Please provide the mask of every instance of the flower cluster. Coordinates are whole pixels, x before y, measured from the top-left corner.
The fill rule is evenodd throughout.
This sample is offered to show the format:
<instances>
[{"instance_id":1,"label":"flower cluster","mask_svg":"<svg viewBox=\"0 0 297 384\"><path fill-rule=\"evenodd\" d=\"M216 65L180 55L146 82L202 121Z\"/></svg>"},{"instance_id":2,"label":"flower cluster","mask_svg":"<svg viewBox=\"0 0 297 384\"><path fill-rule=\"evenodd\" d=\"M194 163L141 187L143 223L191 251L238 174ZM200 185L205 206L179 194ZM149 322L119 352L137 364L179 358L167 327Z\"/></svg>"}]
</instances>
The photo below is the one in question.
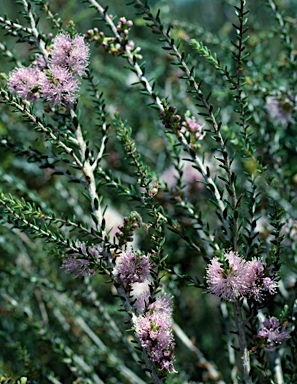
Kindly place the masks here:
<instances>
[{"instance_id":1,"label":"flower cluster","mask_svg":"<svg viewBox=\"0 0 297 384\"><path fill-rule=\"evenodd\" d=\"M265 344L264 349L268 350L272 350L276 348L285 340L289 337L289 331L287 328L285 323L281 323L278 319L274 317L270 317L263 322L263 325L258 331L257 337L261 339Z\"/></svg>"},{"instance_id":2,"label":"flower cluster","mask_svg":"<svg viewBox=\"0 0 297 384\"><path fill-rule=\"evenodd\" d=\"M175 358L173 353L174 347L172 328L172 305L171 300L167 294L155 295L152 299L148 283L151 277L150 272L151 267L149 257L139 252L128 251L123 253L116 259L116 265L113 271L113 275L120 277L121 281L128 287L133 288L139 283L143 283L141 288L145 287L141 294L137 297L133 304L134 312L132 319L133 323L133 328L141 343L142 347L146 349L149 356L154 363L158 364L161 370L174 371L173 362Z\"/></svg>"},{"instance_id":3,"label":"flower cluster","mask_svg":"<svg viewBox=\"0 0 297 384\"><path fill-rule=\"evenodd\" d=\"M266 266L264 262L258 259L247 261L242 258L235 252L225 252L222 261L217 257L213 258L207 268L207 281L209 291L219 297L227 301L234 301L244 296L255 299L257 301L262 301L264 293L274 294L276 293L277 283L272 275L267 277L265 268Z\"/></svg>"},{"instance_id":4,"label":"flower cluster","mask_svg":"<svg viewBox=\"0 0 297 384\"><path fill-rule=\"evenodd\" d=\"M174 113L176 112L176 106L169 106L169 107L165 109L166 110L160 112L160 116L162 119L162 123L166 129L173 130L171 131L179 130L181 125L180 122L181 118L180 115Z\"/></svg>"},{"instance_id":5,"label":"flower cluster","mask_svg":"<svg viewBox=\"0 0 297 384\"><path fill-rule=\"evenodd\" d=\"M142 345L147 351L150 358L159 366L161 370L166 370L170 372L174 372L174 368L173 363L175 359L173 352L174 348L174 344L172 330L172 322L171 318L172 314L172 308L171 299L166 294L155 297L155 301L148 305L149 290L143 294L135 304L142 313L146 309L144 313L138 316L133 315L133 321L134 329L140 340Z\"/></svg>"},{"instance_id":6,"label":"flower cluster","mask_svg":"<svg viewBox=\"0 0 297 384\"><path fill-rule=\"evenodd\" d=\"M102 46L106 52L115 56L125 53L128 50L136 59L141 60L143 56L138 52L142 51L140 47L136 47L133 40L128 40L129 32L134 23L130 20L128 20L124 17L121 17L116 27L117 32L120 36L120 40L115 37L109 37L105 36L104 32L98 30L98 28L89 29L86 33L85 36L86 41L95 43L95 46ZM112 15L108 15L112 19Z\"/></svg>"},{"instance_id":7,"label":"flower cluster","mask_svg":"<svg viewBox=\"0 0 297 384\"><path fill-rule=\"evenodd\" d=\"M134 230L140 227L139 220L139 216L136 212L132 212L129 217L124 217L123 221L125 223L118 225L118 230L115 234L118 240L120 247L128 242L133 242Z\"/></svg>"},{"instance_id":8,"label":"flower cluster","mask_svg":"<svg viewBox=\"0 0 297 384\"><path fill-rule=\"evenodd\" d=\"M146 281L149 277L150 273L150 264L149 257L140 253L142 252L137 252L135 253L131 251L127 251L122 253L116 260L116 265L113 271L114 276L119 276L124 283L128 285L135 283L142 283Z\"/></svg>"},{"instance_id":9,"label":"flower cluster","mask_svg":"<svg viewBox=\"0 0 297 384\"><path fill-rule=\"evenodd\" d=\"M121 17L117 25L117 31L120 33L122 33L127 36L129 33L130 28L133 26L133 22L131 20L127 20L125 17Z\"/></svg>"},{"instance_id":10,"label":"flower cluster","mask_svg":"<svg viewBox=\"0 0 297 384\"><path fill-rule=\"evenodd\" d=\"M66 269L67 273L72 273L75 269L78 277L82 277L85 275L90 275L90 276L95 274L95 270L89 267L90 261L90 256L95 259L99 259L101 250L95 247L90 247L86 248L85 244L78 242L76 245L79 250L79 253L70 254L66 255L66 259L63 262L61 267Z\"/></svg>"},{"instance_id":11,"label":"flower cluster","mask_svg":"<svg viewBox=\"0 0 297 384\"><path fill-rule=\"evenodd\" d=\"M199 148L199 144L197 144L197 141L202 140L204 136L203 130L201 125L197 122L195 116L189 117L189 113L186 113L185 120L182 122L181 127L182 125L181 131L188 139L191 146L191 147L195 148Z\"/></svg>"},{"instance_id":12,"label":"flower cluster","mask_svg":"<svg viewBox=\"0 0 297 384\"><path fill-rule=\"evenodd\" d=\"M67 33L62 33L54 37L52 51L51 49L49 59L42 56L38 55L32 66L27 68L24 67L13 70L10 74L8 84L10 91L16 93L18 96L31 101L41 97L54 105L71 104L76 100L79 87L79 82L77 78L85 73L88 64L89 54L89 49L81 36L77 35L72 39Z\"/></svg>"}]
</instances>

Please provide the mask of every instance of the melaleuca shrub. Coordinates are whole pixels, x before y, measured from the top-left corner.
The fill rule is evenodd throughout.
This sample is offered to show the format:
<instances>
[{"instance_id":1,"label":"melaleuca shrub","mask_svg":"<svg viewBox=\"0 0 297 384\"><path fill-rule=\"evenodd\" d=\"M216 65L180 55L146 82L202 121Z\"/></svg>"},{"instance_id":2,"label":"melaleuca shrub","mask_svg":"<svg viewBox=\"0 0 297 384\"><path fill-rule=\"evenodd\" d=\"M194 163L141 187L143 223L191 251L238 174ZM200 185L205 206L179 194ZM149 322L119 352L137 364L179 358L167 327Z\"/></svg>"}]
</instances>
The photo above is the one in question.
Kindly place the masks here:
<instances>
[{"instance_id":1,"label":"melaleuca shrub","mask_svg":"<svg viewBox=\"0 0 297 384\"><path fill-rule=\"evenodd\" d=\"M295 149L296 121L296 22L294 2L223 0L219 2L150 1L132 0L128 3L111 0L71 0L67 2L35 0L4 1L1 25L0 196L0 247L1 251L0 328L1 335L0 368L2 382L79 383L292 383L296 383L296 174Z\"/></svg>"}]
</instances>

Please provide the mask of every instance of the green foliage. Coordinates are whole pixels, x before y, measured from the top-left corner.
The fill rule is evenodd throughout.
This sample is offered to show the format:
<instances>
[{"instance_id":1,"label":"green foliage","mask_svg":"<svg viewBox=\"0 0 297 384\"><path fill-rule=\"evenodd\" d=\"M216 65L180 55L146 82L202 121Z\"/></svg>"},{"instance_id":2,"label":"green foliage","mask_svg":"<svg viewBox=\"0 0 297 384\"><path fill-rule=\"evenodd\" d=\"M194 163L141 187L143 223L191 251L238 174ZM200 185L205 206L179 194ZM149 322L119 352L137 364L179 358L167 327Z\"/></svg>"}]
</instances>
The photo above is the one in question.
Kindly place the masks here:
<instances>
[{"instance_id":1,"label":"green foliage","mask_svg":"<svg viewBox=\"0 0 297 384\"><path fill-rule=\"evenodd\" d=\"M0 339L0 382L11 383L239 383L297 383L296 360L296 239L297 223L296 188L297 179L296 152L296 13L294 1L258 1L232 0L186 2L161 0L120 2L87 0L82 1L4 0L4 16L0 16L1 37L0 160ZM84 36L90 47L90 64L83 77L79 98L74 104L54 106L39 99L34 102L17 97L8 86L9 72L20 66L33 66L38 54L49 57L53 39L60 31ZM159 369L133 330L133 316L139 316L133 289L112 273L120 254L132 248L150 256L149 304L153 303L157 294L165 291L174 297L173 329L176 342L176 373ZM230 249L248 260L263 259L269 272L279 280L279 291L260 301L243 298L237 303L221 303L207 292L205 269L212 259ZM290 338L273 352L265 351L257 336L259 321L266 316L277 316L291 332ZM64 263L69 260L85 267L85 276L68 274ZM187 119L197 122L203 131L202 139L185 128ZM247 360L251 361L252 370L247 369Z\"/></svg>"}]
</instances>

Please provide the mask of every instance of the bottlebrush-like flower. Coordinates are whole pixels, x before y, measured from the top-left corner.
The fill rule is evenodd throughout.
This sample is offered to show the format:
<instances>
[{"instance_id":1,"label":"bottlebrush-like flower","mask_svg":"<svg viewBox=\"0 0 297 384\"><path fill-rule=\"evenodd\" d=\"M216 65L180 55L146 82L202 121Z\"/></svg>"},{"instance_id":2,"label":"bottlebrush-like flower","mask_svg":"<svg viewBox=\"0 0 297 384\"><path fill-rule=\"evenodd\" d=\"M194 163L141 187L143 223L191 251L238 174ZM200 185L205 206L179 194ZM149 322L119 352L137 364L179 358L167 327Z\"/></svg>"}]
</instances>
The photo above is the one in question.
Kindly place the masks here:
<instances>
[{"instance_id":1,"label":"bottlebrush-like flower","mask_svg":"<svg viewBox=\"0 0 297 384\"><path fill-rule=\"evenodd\" d=\"M46 74L42 73L40 80L40 87L43 98L51 103L55 105L60 104L70 104L74 102L77 97L77 93L79 85L79 83L67 69L57 66L52 66Z\"/></svg>"},{"instance_id":2,"label":"bottlebrush-like flower","mask_svg":"<svg viewBox=\"0 0 297 384\"><path fill-rule=\"evenodd\" d=\"M208 284L209 291L219 297L227 301L234 301L243 296L249 297L254 299L257 301L261 301L265 292L273 295L276 291L277 283L272 276L265 276L265 263L258 259L247 261L242 258L235 252L225 252L222 262L218 257L213 258L207 268L207 275L206 279Z\"/></svg>"},{"instance_id":3,"label":"bottlebrush-like flower","mask_svg":"<svg viewBox=\"0 0 297 384\"><path fill-rule=\"evenodd\" d=\"M175 359L173 352L174 348L174 341L172 331L172 308L171 301L168 295L165 294L156 298L154 302L148 305L147 310L144 314L137 316L133 314L133 327L140 340L142 345L147 351L149 356L155 364L159 365L161 370L166 370L170 372L174 371L173 363Z\"/></svg>"},{"instance_id":4,"label":"bottlebrush-like flower","mask_svg":"<svg viewBox=\"0 0 297 384\"><path fill-rule=\"evenodd\" d=\"M272 350L278 347L285 340L289 337L289 331L284 323L280 323L278 319L274 317L270 317L263 322L263 325L258 331L257 337L262 339L265 344L264 349L268 350Z\"/></svg>"},{"instance_id":5,"label":"bottlebrush-like flower","mask_svg":"<svg viewBox=\"0 0 297 384\"><path fill-rule=\"evenodd\" d=\"M113 273L116 276L120 276L121 280L127 284L137 283L135 282L141 283L147 280L150 274L150 266L149 257L138 252L135 253L131 251L127 251L122 253L117 259L115 267Z\"/></svg>"},{"instance_id":6,"label":"bottlebrush-like flower","mask_svg":"<svg viewBox=\"0 0 297 384\"><path fill-rule=\"evenodd\" d=\"M72 39L69 35L65 33L61 33L54 38L53 43L53 48L51 52L51 56L50 63L53 66L57 66L62 67L67 69L74 74L81 76L85 73L88 65L89 53L89 48L85 42L82 36L77 35Z\"/></svg>"},{"instance_id":7,"label":"bottlebrush-like flower","mask_svg":"<svg viewBox=\"0 0 297 384\"><path fill-rule=\"evenodd\" d=\"M23 67L21 68L16 68L9 74L8 87L11 92L16 93L20 97L30 101L35 100L39 97L39 71L35 68L27 68Z\"/></svg>"}]
</instances>

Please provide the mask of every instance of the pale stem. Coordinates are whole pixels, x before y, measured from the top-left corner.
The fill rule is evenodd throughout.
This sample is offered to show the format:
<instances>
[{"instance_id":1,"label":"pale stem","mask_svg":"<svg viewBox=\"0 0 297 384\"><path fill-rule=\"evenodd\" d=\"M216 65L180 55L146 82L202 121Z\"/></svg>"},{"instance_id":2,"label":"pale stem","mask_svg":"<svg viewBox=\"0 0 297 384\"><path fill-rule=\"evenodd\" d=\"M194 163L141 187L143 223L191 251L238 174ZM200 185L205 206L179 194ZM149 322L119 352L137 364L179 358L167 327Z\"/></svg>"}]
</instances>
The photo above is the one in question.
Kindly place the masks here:
<instances>
[{"instance_id":1,"label":"pale stem","mask_svg":"<svg viewBox=\"0 0 297 384\"><path fill-rule=\"evenodd\" d=\"M36 46L39 48L45 59L46 61L48 57L48 53L46 49L45 43L41 38L40 40L40 35L38 30L37 27L37 23L36 23L34 15L32 13L28 3L26 0L21 0L23 4L24 8L28 15L32 31L32 35L34 36Z\"/></svg>"},{"instance_id":2,"label":"pale stem","mask_svg":"<svg viewBox=\"0 0 297 384\"><path fill-rule=\"evenodd\" d=\"M238 300L233 303L235 319L238 335L240 350L243 369L244 379L244 383L247 384L252 384L252 381L250 375L250 357L249 352L247 346L244 324L242 314L241 306Z\"/></svg>"},{"instance_id":3,"label":"pale stem","mask_svg":"<svg viewBox=\"0 0 297 384\"><path fill-rule=\"evenodd\" d=\"M101 205L99 196L98 196L96 184L94 172L95 168L91 163L90 159L86 155L87 146L83 136L80 124L76 124L76 139L79 146L80 158L81 164L82 164L81 168L84 174L85 179L88 185L88 190L91 201L92 212L95 216L98 223L97 227L101 228L103 219ZM74 110L70 108L70 112L72 120L77 119L77 117ZM102 158L102 153L104 149L103 145L99 154ZM98 165L97 164L99 160L98 156L94 164ZM102 232L102 237L104 237L106 233Z\"/></svg>"},{"instance_id":4,"label":"pale stem","mask_svg":"<svg viewBox=\"0 0 297 384\"><path fill-rule=\"evenodd\" d=\"M277 355L274 364L274 370L276 382L278 384L285 384L283 374L281 362L281 353L277 352Z\"/></svg>"},{"instance_id":5,"label":"pale stem","mask_svg":"<svg viewBox=\"0 0 297 384\"><path fill-rule=\"evenodd\" d=\"M227 305L226 303L222 301L220 307L223 318L224 327L225 333L227 340L227 346L229 362L232 367L231 372L231 379L233 384L238 384L238 378L237 380L238 371L238 367L236 363L235 351L233 347L232 348L232 343L230 331L229 326L229 315Z\"/></svg>"}]
</instances>

